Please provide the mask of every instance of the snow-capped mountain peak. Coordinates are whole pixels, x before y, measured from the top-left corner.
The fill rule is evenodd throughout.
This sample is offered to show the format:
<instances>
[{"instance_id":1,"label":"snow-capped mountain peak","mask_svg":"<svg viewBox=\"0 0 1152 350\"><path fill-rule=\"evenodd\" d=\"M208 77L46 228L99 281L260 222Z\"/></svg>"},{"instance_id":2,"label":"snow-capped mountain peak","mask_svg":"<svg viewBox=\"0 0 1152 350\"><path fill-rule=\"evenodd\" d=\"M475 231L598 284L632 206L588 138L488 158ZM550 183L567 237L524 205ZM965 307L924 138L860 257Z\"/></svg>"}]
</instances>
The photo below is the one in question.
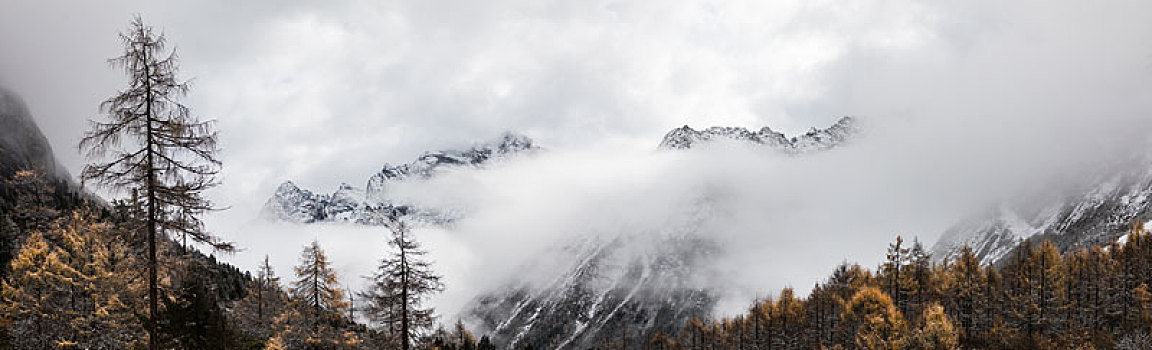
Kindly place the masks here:
<instances>
[{"instance_id":1,"label":"snow-capped mountain peak","mask_svg":"<svg viewBox=\"0 0 1152 350\"><path fill-rule=\"evenodd\" d=\"M847 141L859 131L855 117L843 117L831 126L825 129L818 129L814 127L809 131L799 136L788 138L783 133L777 132L768 127L764 127L754 133L743 127L725 127L715 126L700 130L696 130L687 125L674 129L667 133L660 143L658 148L665 149L689 149L698 145L720 140L726 140L750 143L792 155L828 149L836 147Z\"/></svg>"},{"instance_id":2,"label":"snow-capped mountain peak","mask_svg":"<svg viewBox=\"0 0 1152 350\"><path fill-rule=\"evenodd\" d=\"M440 223L452 221L448 215L428 208L418 209L399 203L389 197L388 187L391 183L413 179L424 179L434 176L440 169L455 167L480 167L492 160L538 148L530 138L516 133L506 132L492 142L481 143L464 150L445 150L426 152L411 162L398 165L385 163L381 170L370 177L363 189L343 182L333 194L317 194L297 186L292 181L287 181L278 186L272 197L266 202L261 215L268 219L300 223L327 222L352 222L366 224L379 224L401 216L411 215L413 219Z\"/></svg>"}]
</instances>

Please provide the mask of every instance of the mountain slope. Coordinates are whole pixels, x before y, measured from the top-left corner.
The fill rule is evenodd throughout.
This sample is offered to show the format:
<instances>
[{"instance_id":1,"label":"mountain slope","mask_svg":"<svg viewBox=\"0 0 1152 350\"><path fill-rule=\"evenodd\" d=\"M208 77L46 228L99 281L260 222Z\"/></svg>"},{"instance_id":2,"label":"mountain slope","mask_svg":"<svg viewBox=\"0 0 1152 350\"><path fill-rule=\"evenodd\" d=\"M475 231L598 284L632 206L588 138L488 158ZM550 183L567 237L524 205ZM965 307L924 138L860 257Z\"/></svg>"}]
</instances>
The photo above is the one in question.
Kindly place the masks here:
<instances>
[{"instance_id":1,"label":"mountain slope","mask_svg":"<svg viewBox=\"0 0 1152 350\"><path fill-rule=\"evenodd\" d=\"M36 124L23 101L15 94L0 88L0 174L6 179L19 170L35 170L56 179L71 182L70 174L57 160L47 139Z\"/></svg>"},{"instance_id":2,"label":"mountain slope","mask_svg":"<svg viewBox=\"0 0 1152 350\"><path fill-rule=\"evenodd\" d=\"M967 218L946 231L932 249L933 256L940 260L954 256L962 246L970 246L985 265L998 263L1021 242L1028 238L1052 241L1063 251L1111 243L1120 237L1135 220L1152 217L1152 156L1139 155L1116 162L1113 166L1100 167L1078 181L1075 185L1060 191L1057 186L1046 187L1043 194L1020 197L1014 201L1001 203L992 209Z\"/></svg>"},{"instance_id":3,"label":"mountain slope","mask_svg":"<svg viewBox=\"0 0 1152 350\"><path fill-rule=\"evenodd\" d=\"M590 348L607 340L618 341L625 338L629 347L637 347L656 332L675 334L690 318L708 318L717 300L717 292L702 282L710 262L720 251L720 247L700 235L700 225L706 218L698 218L693 222L685 222L670 228L671 232L656 238L635 236L624 233L616 237L589 237L545 254L532 266L555 266L547 261L556 262L563 266L559 271L529 272L520 275L541 275L553 278L542 282L515 280L496 290L483 294L474 300L465 313L466 319L485 334L491 334L495 343L510 349L531 345L537 348L560 349L581 349Z\"/></svg>"},{"instance_id":4,"label":"mountain slope","mask_svg":"<svg viewBox=\"0 0 1152 350\"><path fill-rule=\"evenodd\" d=\"M529 345L550 349L587 349L606 342L616 344L626 338L627 347L641 348L656 331L675 335L690 318L710 319L722 286L711 285L713 259L723 254L726 248L712 238L710 226L725 216L717 212L719 204L704 192L698 200L688 205L685 212L655 235L631 232L601 233L544 253L531 262L530 271L536 266L562 266L547 272L523 272L516 276L547 276L544 281L525 281L523 277L514 278L502 287L480 294L465 311L465 316L479 331L493 335L494 342L503 348L516 349ZM815 129L803 135L789 139L780 134L752 133L743 128L713 127L700 132L688 127L677 128L668 133L659 146L664 150L683 150L722 140L752 143L792 155L799 155L835 148L852 139L859 132L852 118L845 118L828 129Z\"/></svg>"}]
</instances>

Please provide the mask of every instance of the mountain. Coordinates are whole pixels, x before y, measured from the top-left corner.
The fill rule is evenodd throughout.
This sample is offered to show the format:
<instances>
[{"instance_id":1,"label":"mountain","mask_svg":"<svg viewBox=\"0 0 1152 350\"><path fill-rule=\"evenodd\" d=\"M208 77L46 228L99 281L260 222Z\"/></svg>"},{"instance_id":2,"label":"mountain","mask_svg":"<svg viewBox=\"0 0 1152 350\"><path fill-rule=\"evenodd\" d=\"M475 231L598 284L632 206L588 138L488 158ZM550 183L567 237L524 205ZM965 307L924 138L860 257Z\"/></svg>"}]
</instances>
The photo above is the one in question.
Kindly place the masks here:
<instances>
[{"instance_id":1,"label":"mountain","mask_svg":"<svg viewBox=\"0 0 1152 350\"><path fill-rule=\"evenodd\" d=\"M725 248L711 238L710 225L724 216L719 212L722 205L705 193L675 221L669 223L657 234L637 234L633 232L602 233L583 238L541 254L522 272L501 287L482 293L465 308L464 317L482 333L492 335L495 344L507 349L518 349L530 345L535 348L558 349L588 349L607 342L618 342L625 338L626 347L642 348L650 337L658 332L675 335L691 318L709 319L723 287L708 283L713 274L714 259L724 253ZM684 150L721 140L749 142L793 155L800 155L835 148L852 139L859 131L853 118L846 117L827 129L817 129L793 138L788 138L765 127L757 134L738 127L713 127L698 131L686 126L670 131L660 144L660 149ZM543 268L546 272L534 271Z\"/></svg>"},{"instance_id":2,"label":"mountain","mask_svg":"<svg viewBox=\"0 0 1152 350\"><path fill-rule=\"evenodd\" d=\"M839 146L859 132L858 124L855 118L846 116L841 118L833 125L825 129L813 128L804 134L790 138L781 133L774 131L769 127L764 127L755 133L743 127L723 127L715 126L698 131L686 125L682 127L674 129L665 135L659 145L660 149L688 149L701 144L723 140L747 143L772 149L789 154L798 154L829 149Z\"/></svg>"},{"instance_id":3,"label":"mountain","mask_svg":"<svg viewBox=\"0 0 1152 350\"><path fill-rule=\"evenodd\" d=\"M68 172L57 160L48 141L35 122L22 99L14 93L0 88L0 176L7 178L11 177L15 172L22 170L35 170L54 179L71 183L71 178Z\"/></svg>"},{"instance_id":4,"label":"mountain","mask_svg":"<svg viewBox=\"0 0 1152 350\"><path fill-rule=\"evenodd\" d=\"M588 233L543 252L530 252L533 256L521 271L491 290L481 291L464 309L461 316L481 334L489 334L499 347L508 348L586 349L609 339L625 338L631 347L643 346L648 337L657 332L675 334L691 318L709 318L718 299L719 287L707 282L713 277L712 263L725 249L711 238L709 227L723 216L716 213L717 204L705 194L674 222L670 222L657 232L612 232ZM263 215L270 219L301 223L340 222L376 224L395 217L444 223L459 218L433 208L417 208L399 203L389 196L389 186L400 181L429 178L446 168L479 167L492 160L537 149L529 138L507 133L498 140L461 151L428 152L412 162L396 166L386 165L369 179L363 189L344 184L332 194L320 194L300 188L290 181L280 185L264 206ZM721 140L751 143L796 156L831 149L850 141L860 131L854 118L846 117L826 129L814 129L804 134L789 138L766 127L755 133L739 127L711 127L699 132L687 126L670 131L660 143L660 148L671 151L684 150Z\"/></svg>"},{"instance_id":5,"label":"mountain","mask_svg":"<svg viewBox=\"0 0 1152 350\"><path fill-rule=\"evenodd\" d=\"M519 349L529 345L543 349L591 349L607 340L616 341L625 340L629 347L641 348L656 331L674 335L690 318L708 318L717 300L718 291L705 283L712 261L722 249L698 233L706 219L699 217L670 227L668 232L655 238L624 233L615 237L586 237L542 255L529 266L530 270L555 266L561 268L517 273L518 277L501 287L478 296L464 312L465 319L482 333L490 335L495 343L506 349ZM523 276L540 276L540 282Z\"/></svg>"},{"instance_id":6,"label":"mountain","mask_svg":"<svg viewBox=\"0 0 1152 350\"><path fill-rule=\"evenodd\" d=\"M998 264L1023 241L1027 239L1052 241L1062 252L1115 242L1127 231L1134 221L1152 217L1152 156L1137 154L1117 160L1106 166L1096 167L1082 177L1075 179L1070 186L1041 186L1037 191L995 205L983 212L968 217L947 230L931 250L934 257L943 259L955 256L964 245L970 246L984 264Z\"/></svg>"},{"instance_id":7,"label":"mountain","mask_svg":"<svg viewBox=\"0 0 1152 350\"><path fill-rule=\"evenodd\" d=\"M525 136L512 133L506 133L496 140L480 144L464 150L445 150L425 153L412 162L399 165L385 164L381 170L370 177L363 189L344 183L332 194L321 194L300 188L289 180L279 185L271 197L266 202L260 214L266 219L298 223L336 222L347 222L371 225L383 224L392 219L403 217L407 220L437 224L443 224L456 220L456 215L450 211L433 208L419 208L401 203L389 197L388 185L401 181L425 179L435 176L438 172L452 168L478 168L491 161L524 152L538 149L531 139Z\"/></svg>"}]
</instances>

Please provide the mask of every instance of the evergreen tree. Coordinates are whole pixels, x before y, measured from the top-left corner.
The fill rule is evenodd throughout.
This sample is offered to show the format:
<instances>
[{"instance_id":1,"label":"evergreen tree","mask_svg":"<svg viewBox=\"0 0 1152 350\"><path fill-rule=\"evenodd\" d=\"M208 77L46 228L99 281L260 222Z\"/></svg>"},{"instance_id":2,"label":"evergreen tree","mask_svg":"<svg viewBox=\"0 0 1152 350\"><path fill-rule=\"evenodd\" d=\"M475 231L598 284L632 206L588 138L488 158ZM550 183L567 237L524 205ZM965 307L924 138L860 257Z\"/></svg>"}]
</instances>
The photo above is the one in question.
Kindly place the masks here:
<instances>
[{"instance_id":1,"label":"evergreen tree","mask_svg":"<svg viewBox=\"0 0 1152 350\"><path fill-rule=\"evenodd\" d=\"M483 336L478 343L477 348L477 350L496 350L496 346L492 343L490 338L487 336Z\"/></svg>"},{"instance_id":2,"label":"evergreen tree","mask_svg":"<svg viewBox=\"0 0 1152 350\"><path fill-rule=\"evenodd\" d=\"M273 327L275 318L283 312L286 306L287 296L281 288L279 280L275 273L266 256L258 268L257 275L248 286L246 296L235 305L233 314L244 332L259 339L268 338L274 331Z\"/></svg>"},{"instance_id":3,"label":"evergreen tree","mask_svg":"<svg viewBox=\"0 0 1152 350\"><path fill-rule=\"evenodd\" d=\"M187 276L179 285L173 298L165 298L161 316L164 337L163 348L192 350L205 349L231 349L240 347L241 339L239 334L228 321L220 304L216 293L207 279L208 274L200 263L187 266L188 270L182 275Z\"/></svg>"},{"instance_id":4,"label":"evergreen tree","mask_svg":"<svg viewBox=\"0 0 1152 350\"><path fill-rule=\"evenodd\" d=\"M433 309L421 306L430 294L443 290L443 285L440 281L441 277L433 272L430 263L423 258L427 254L412 237L406 224L402 222L396 222L391 226L392 237L388 244L393 248L391 254L382 260L376 274L371 277L372 285L363 297L367 302L368 317L380 324L388 331L396 334L404 350L409 349L422 332L432 327L434 322Z\"/></svg>"},{"instance_id":5,"label":"evergreen tree","mask_svg":"<svg viewBox=\"0 0 1152 350\"><path fill-rule=\"evenodd\" d=\"M128 31L120 35L125 54L111 60L129 76L129 87L103 102L100 109L109 117L107 122L91 122L91 127L78 146L90 159L112 158L102 163L88 164L81 173L82 179L116 190L139 190L147 209L143 222L147 237L148 316L149 349L158 349L157 319L159 302L159 275L157 245L160 239L170 234L176 234L210 246L216 249L231 250L233 246L206 232L198 216L214 207L201 193L215 186L220 163L216 158L216 133L211 122L199 122L179 100L188 92L188 85L177 78L177 55L166 51L166 39L137 17L132 22Z\"/></svg>"}]
</instances>

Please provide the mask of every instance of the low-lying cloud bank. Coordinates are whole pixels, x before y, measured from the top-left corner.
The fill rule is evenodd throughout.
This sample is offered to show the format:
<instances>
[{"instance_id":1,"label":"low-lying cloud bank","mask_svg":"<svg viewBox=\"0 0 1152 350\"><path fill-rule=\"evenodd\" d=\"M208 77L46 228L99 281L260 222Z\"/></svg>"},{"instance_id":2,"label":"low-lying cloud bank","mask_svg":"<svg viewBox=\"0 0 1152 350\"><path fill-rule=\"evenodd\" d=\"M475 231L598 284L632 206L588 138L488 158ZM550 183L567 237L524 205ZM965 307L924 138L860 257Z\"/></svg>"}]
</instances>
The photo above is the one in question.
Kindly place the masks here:
<instances>
[{"instance_id":1,"label":"low-lying cloud bank","mask_svg":"<svg viewBox=\"0 0 1152 350\"><path fill-rule=\"evenodd\" d=\"M642 133L604 141L566 142L545 152L514 159L477 171L461 171L397 187L397 195L428 205L459 208L469 215L452 228L418 230L445 278L449 289L433 301L449 317L477 293L506 280L539 252L573 237L591 233L655 234L704 197L716 214L707 231L727 249L715 267L724 273L718 282L729 287L721 312L734 312L755 298L789 285L805 290L843 260L873 266L895 235L918 236L926 245L962 216L1024 188L1047 187L1052 177L1068 178L1130 152L1144 152L1152 125L1152 23L1144 19L1147 3L1117 2L1086 7L1074 2L1027 2L1009 4L979 1L950 4L913 2L918 13L906 37L837 46L837 53L804 70L804 96L739 100L741 106L775 119L775 112L831 119L848 113L860 117L865 133L850 145L828 152L793 158L726 142L684 152L654 150L659 134L647 134L649 144L637 143ZM267 252L286 276L302 244L318 236L351 286L386 252L383 229L339 225L307 226L252 224L262 198L232 198L237 209L213 218L213 227L250 249L232 258L243 267L251 267ZM622 94L605 103L633 105L648 99ZM639 114L636 120L653 120L655 110L620 107ZM789 32L799 38L829 34L810 28ZM764 81L742 81L722 86L753 89ZM341 174L343 180L364 179L367 174ZM794 130L803 118L785 118ZM697 74L703 81L730 81Z\"/></svg>"}]
</instances>

